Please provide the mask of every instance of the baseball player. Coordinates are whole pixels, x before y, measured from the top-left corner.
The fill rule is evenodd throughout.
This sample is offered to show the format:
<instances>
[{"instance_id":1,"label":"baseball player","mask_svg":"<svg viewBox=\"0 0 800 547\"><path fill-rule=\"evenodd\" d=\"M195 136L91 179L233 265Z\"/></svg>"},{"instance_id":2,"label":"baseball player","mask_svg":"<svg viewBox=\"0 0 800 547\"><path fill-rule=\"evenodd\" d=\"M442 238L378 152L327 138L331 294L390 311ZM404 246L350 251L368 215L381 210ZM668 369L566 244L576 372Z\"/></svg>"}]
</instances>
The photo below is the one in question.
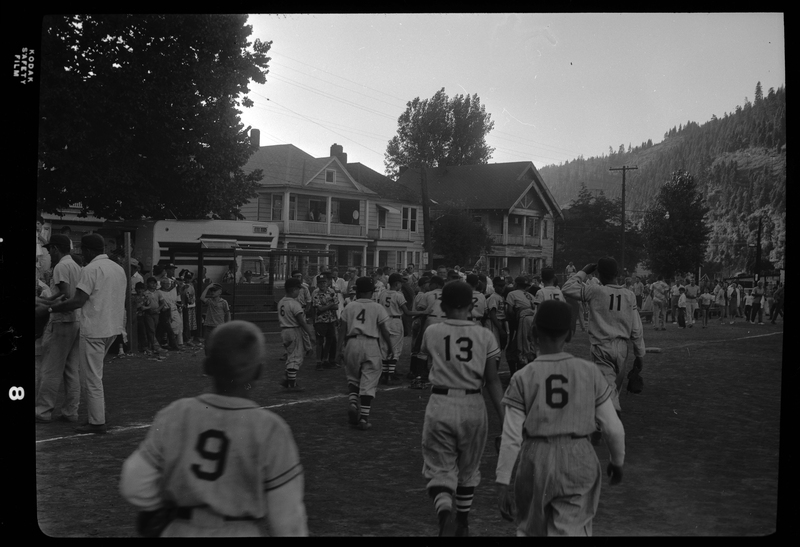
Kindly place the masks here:
<instances>
[{"instance_id":1,"label":"baseball player","mask_svg":"<svg viewBox=\"0 0 800 547\"><path fill-rule=\"evenodd\" d=\"M480 482L479 468L488 432L488 417L481 389L485 384L498 416L503 420L502 391L495 361L500 356L500 350L494 337L489 330L471 320L472 288L464 281L454 281L444 286L441 303L447 320L430 326L424 333L422 349L432 359L429 379L433 385L426 409L422 435L423 475L428 480L427 490L434 503L439 520L439 535L468 536L468 518L475 489ZM455 522L452 517L454 495L456 504Z\"/></svg>"},{"instance_id":2,"label":"baseball player","mask_svg":"<svg viewBox=\"0 0 800 547\"><path fill-rule=\"evenodd\" d=\"M471 313L471 319L479 324L483 325L487 315L486 296L478 289L479 281L479 276L476 274L468 274L466 277L466 282L472 287L472 297L473 305Z\"/></svg>"},{"instance_id":3,"label":"baseball player","mask_svg":"<svg viewBox=\"0 0 800 547\"><path fill-rule=\"evenodd\" d=\"M386 308L373 300L375 286L372 278L362 277L357 280L356 285L357 299L346 306L343 311L339 329L339 338L342 342L340 351L343 355L348 386L348 416L350 424L361 430L367 430L373 425L369 421L371 406L381 374L383 357L380 343L381 337L387 349L386 359L393 359L392 346L392 338L388 326L390 318Z\"/></svg>"},{"instance_id":4,"label":"baseball player","mask_svg":"<svg viewBox=\"0 0 800 547\"><path fill-rule=\"evenodd\" d=\"M587 305L589 314L589 333L592 360L600 369L613 389L612 402L615 409L620 413L619 393L627 373L626 364L629 340L633 342L634 352L634 367L641 371L645 352L642 326L634 294L620 285L613 284L617 274L617 263L612 257L603 257L595 264L589 264L566 281L561 289L563 293L579 299ZM596 269L600 280L600 285L581 282ZM593 442L599 442L599 435L594 435Z\"/></svg>"},{"instance_id":5,"label":"baseball player","mask_svg":"<svg viewBox=\"0 0 800 547\"><path fill-rule=\"evenodd\" d=\"M298 299L302 286L301 280L293 277L285 281L285 295L279 302L277 307L279 324L281 331L281 339L287 353L285 378L279 383L285 388L295 390L300 389L296 379L298 371L303 361L304 354L312 350L311 340L315 340L315 333L310 323L306 322L304 309ZM302 335L305 331L307 336Z\"/></svg>"},{"instance_id":6,"label":"baseball player","mask_svg":"<svg viewBox=\"0 0 800 547\"><path fill-rule=\"evenodd\" d=\"M664 280L663 275L659 275L657 281L652 284L651 289L654 307L654 315L653 322L655 325L655 330L666 330L665 325L666 309L668 304L669 292L669 286Z\"/></svg>"},{"instance_id":7,"label":"baseball player","mask_svg":"<svg viewBox=\"0 0 800 547\"><path fill-rule=\"evenodd\" d=\"M494 335L502 352L505 348L508 340L508 329L505 312L505 300L502 295L505 288L505 282L504 278L498 276L493 279L493 284L494 292L487 298L486 302L488 318L486 325ZM498 359L498 365L500 360Z\"/></svg>"},{"instance_id":8,"label":"baseball player","mask_svg":"<svg viewBox=\"0 0 800 547\"><path fill-rule=\"evenodd\" d=\"M410 365L409 379L413 380L411 387L424 384L423 377L427 379L427 362L424 355L420 356L420 349L423 331L426 319L426 315L419 315L412 322L412 347ZM427 309L426 298L426 293L429 289L430 276L421 276L418 281L419 293L414 297L413 308L416 311L423 311Z\"/></svg>"},{"instance_id":9,"label":"baseball player","mask_svg":"<svg viewBox=\"0 0 800 547\"><path fill-rule=\"evenodd\" d=\"M541 276L542 285L534 297L534 305L537 309L540 304L546 300L556 300L565 301L564 295L559 287L555 286L555 269L548 267L542 269Z\"/></svg>"},{"instance_id":10,"label":"baseball player","mask_svg":"<svg viewBox=\"0 0 800 547\"><path fill-rule=\"evenodd\" d=\"M403 281L402 275L398 273L392 273L388 279L389 289L382 290L377 301L385 307L390 317L387 326L392 338L392 347L393 358L383 360L380 384L396 384L400 381L395 375L396 365L402 353L404 342L404 332L402 319L403 315L414 316L424 315L424 311L409 310L407 301L401 289Z\"/></svg>"},{"instance_id":11,"label":"baseball player","mask_svg":"<svg viewBox=\"0 0 800 547\"><path fill-rule=\"evenodd\" d=\"M303 494L304 475L291 430L282 418L247 398L252 383L258 378L266 358L264 335L253 324L236 320L216 327L207 342L203 370L214 379L214 392L175 401L158 413L145 439L123 465L119 490L125 499L139 508L138 528L141 535L169 537L237 537L262 535L258 522L266 518L271 536L308 536Z\"/></svg>"},{"instance_id":12,"label":"baseball player","mask_svg":"<svg viewBox=\"0 0 800 547\"><path fill-rule=\"evenodd\" d=\"M610 462L607 469L612 485L621 481L625 454L624 429L611 403L613 389L595 364L563 352L564 343L570 340L573 320L570 306L563 301L547 300L540 305L535 318L539 354L534 362L520 370L513 377L502 401L505 411L502 439L496 471L496 487L502 516L516 523L516 536L592 535L592 520L598 506L601 486L601 467L594 449L588 440L598 422L605 436L610 454ZM515 482L511 483L512 470L519 454Z\"/></svg>"},{"instance_id":13,"label":"baseball player","mask_svg":"<svg viewBox=\"0 0 800 547\"><path fill-rule=\"evenodd\" d=\"M506 314L511 330L511 339L507 353L507 358L510 374L513 375L517 369L522 367L528 362L534 358L534 349L530 344L529 335L532 329L534 312L534 295L527 290L528 284L525 277L516 277L514 288L506 297Z\"/></svg>"}]
</instances>

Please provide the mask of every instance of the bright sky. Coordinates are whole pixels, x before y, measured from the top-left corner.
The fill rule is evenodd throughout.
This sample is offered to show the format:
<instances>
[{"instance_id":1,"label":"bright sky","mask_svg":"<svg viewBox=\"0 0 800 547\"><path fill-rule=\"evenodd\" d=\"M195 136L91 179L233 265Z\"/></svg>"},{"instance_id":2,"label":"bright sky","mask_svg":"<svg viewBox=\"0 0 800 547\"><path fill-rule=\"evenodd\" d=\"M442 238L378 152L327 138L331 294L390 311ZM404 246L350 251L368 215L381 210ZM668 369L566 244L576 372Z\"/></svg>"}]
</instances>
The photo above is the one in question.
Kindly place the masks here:
<instances>
[{"instance_id":1,"label":"bright sky","mask_svg":"<svg viewBox=\"0 0 800 547\"><path fill-rule=\"evenodd\" d=\"M701 124L753 99L756 83L760 80L765 97L770 87L785 85L784 17L782 13L647 14L372 14L251 15L252 37L273 42L267 83L251 85L252 108L243 110L242 123L261 130L261 145L291 143L315 157L327 156L332 143L342 144L350 162L360 162L384 174L383 156L388 142L397 132L397 119L414 97L429 98L443 86L448 96L476 93L496 124L486 139L495 150L490 162L533 161L537 167L607 153L609 146L660 142L666 130L690 120Z\"/></svg>"}]
</instances>

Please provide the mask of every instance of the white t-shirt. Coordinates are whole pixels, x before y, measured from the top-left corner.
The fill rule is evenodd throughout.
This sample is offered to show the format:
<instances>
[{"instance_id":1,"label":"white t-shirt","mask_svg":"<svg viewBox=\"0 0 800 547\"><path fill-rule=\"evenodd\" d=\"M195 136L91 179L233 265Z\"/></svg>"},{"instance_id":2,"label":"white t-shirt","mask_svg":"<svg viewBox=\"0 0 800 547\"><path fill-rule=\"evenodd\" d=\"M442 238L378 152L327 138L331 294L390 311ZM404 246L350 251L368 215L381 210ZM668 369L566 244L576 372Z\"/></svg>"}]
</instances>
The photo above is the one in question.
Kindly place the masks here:
<instances>
[{"instance_id":1,"label":"white t-shirt","mask_svg":"<svg viewBox=\"0 0 800 547\"><path fill-rule=\"evenodd\" d=\"M77 288L90 296L81 309L81 335L90 338L106 338L124 333L125 301L127 294L128 278L121 266L108 258L107 254L100 254L82 269L81 276Z\"/></svg>"}]
</instances>

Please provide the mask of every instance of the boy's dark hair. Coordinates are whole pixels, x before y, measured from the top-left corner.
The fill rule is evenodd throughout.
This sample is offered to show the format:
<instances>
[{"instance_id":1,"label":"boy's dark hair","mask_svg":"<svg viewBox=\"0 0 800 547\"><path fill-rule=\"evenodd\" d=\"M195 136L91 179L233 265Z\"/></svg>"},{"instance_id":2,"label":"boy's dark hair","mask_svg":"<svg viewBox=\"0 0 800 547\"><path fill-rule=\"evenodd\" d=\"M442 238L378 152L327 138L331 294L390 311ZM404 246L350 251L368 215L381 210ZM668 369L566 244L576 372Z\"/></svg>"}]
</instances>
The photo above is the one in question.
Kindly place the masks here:
<instances>
[{"instance_id":1,"label":"boy's dark hair","mask_svg":"<svg viewBox=\"0 0 800 547\"><path fill-rule=\"evenodd\" d=\"M146 283L149 284L152 282L154 284L158 285L158 281L155 277L151 276L147 278Z\"/></svg>"},{"instance_id":2,"label":"boy's dark hair","mask_svg":"<svg viewBox=\"0 0 800 547\"><path fill-rule=\"evenodd\" d=\"M478 275L474 274L468 274L466 277L466 281L472 288L476 287L479 281L479 279Z\"/></svg>"},{"instance_id":3,"label":"boy's dark hair","mask_svg":"<svg viewBox=\"0 0 800 547\"><path fill-rule=\"evenodd\" d=\"M292 277L296 275L302 275L302 272L299 270L292 270L291 275Z\"/></svg>"},{"instance_id":4,"label":"boy's dark hair","mask_svg":"<svg viewBox=\"0 0 800 547\"><path fill-rule=\"evenodd\" d=\"M292 277L292 278L286 280L284 287L286 293L296 288L301 288L302 284L301 280Z\"/></svg>"},{"instance_id":5,"label":"boy's dark hair","mask_svg":"<svg viewBox=\"0 0 800 547\"><path fill-rule=\"evenodd\" d=\"M527 279L523 276L519 276L514 279L515 286L520 287L527 287L529 284Z\"/></svg>"},{"instance_id":6,"label":"boy's dark hair","mask_svg":"<svg viewBox=\"0 0 800 547\"><path fill-rule=\"evenodd\" d=\"M403 282L403 276L398 273L394 273L389 276L388 281L389 285L391 285L397 282Z\"/></svg>"},{"instance_id":7,"label":"boy's dark hair","mask_svg":"<svg viewBox=\"0 0 800 547\"><path fill-rule=\"evenodd\" d=\"M422 286L428 283L429 283L431 278L428 276L421 276L417 281L417 285L421 287Z\"/></svg>"},{"instance_id":8,"label":"boy's dark hair","mask_svg":"<svg viewBox=\"0 0 800 547\"><path fill-rule=\"evenodd\" d=\"M218 387L226 387L233 383L241 384L250 380L256 375L262 364L255 360L259 347L264 351L264 340L258 329L251 323L236 320L224 324L214 329L206 344L204 366L205 372L213 377Z\"/></svg>"},{"instance_id":9,"label":"boy's dark hair","mask_svg":"<svg viewBox=\"0 0 800 547\"><path fill-rule=\"evenodd\" d=\"M447 273L447 279L450 280L459 280L460 276L456 270L452 269L449 269Z\"/></svg>"},{"instance_id":10,"label":"boy's dark hair","mask_svg":"<svg viewBox=\"0 0 800 547\"><path fill-rule=\"evenodd\" d=\"M541 278L542 282L548 282L552 281L555 277L555 271L552 267L547 267L542 269L541 274Z\"/></svg>"},{"instance_id":11,"label":"boy's dark hair","mask_svg":"<svg viewBox=\"0 0 800 547\"><path fill-rule=\"evenodd\" d=\"M146 287L145 283L141 282L137 282L134 287L136 291L137 290L143 289L142 290L146 289Z\"/></svg>"},{"instance_id":12,"label":"boy's dark hair","mask_svg":"<svg viewBox=\"0 0 800 547\"><path fill-rule=\"evenodd\" d=\"M464 281L454 281L445 285L442 291L442 305L452 309L467 308L472 302L472 287Z\"/></svg>"},{"instance_id":13,"label":"boy's dark hair","mask_svg":"<svg viewBox=\"0 0 800 547\"><path fill-rule=\"evenodd\" d=\"M571 333L573 320L571 307L565 302L557 300L544 300L538 307L534 320L535 326L538 332L552 338L557 338L567 333Z\"/></svg>"},{"instance_id":14,"label":"boy's dark hair","mask_svg":"<svg viewBox=\"0 0 800 547\"><path fill-rule=\"evenodd\" d=\"M355 286L357 294L363 294L367 293L374 292L375 288L375 285L373 281L370 277L362 277L356 280Z\"/></svg>"},{"instance_id":15,"label":"boy's dark hair","mask_svg":"<svg viewBox=\"0 0 800 547\"><path fill-rule=\"evenodd\" d=\"M506 284L505 279L506 278L499 276L495 276L492 281L493 285L499 286L503 286Z\"/></svg>"},{"instance_id":16,"label":"boy's dark hair","mask_svg":"<svg viewBox=\"0 0 800 547\"><path fill-rule=\"evenodd\" d=\"M607 280L612 279L617 276L618 272L618 266L616 260L612 257L607 256L598 260L597 265L597 272L601 278Z\"/></svg>"},{"instance_id":17,"label":"boy's dark hair","mask_svg":"<svg viewBox=\"0 0 800 547\"><path fill-rule=\"evenodd\" d=\"M431 277L429 281L429 285L440 288L444 286L444 279L438 276L433 276L435 277Z\"/></svg>"}]
</instances>

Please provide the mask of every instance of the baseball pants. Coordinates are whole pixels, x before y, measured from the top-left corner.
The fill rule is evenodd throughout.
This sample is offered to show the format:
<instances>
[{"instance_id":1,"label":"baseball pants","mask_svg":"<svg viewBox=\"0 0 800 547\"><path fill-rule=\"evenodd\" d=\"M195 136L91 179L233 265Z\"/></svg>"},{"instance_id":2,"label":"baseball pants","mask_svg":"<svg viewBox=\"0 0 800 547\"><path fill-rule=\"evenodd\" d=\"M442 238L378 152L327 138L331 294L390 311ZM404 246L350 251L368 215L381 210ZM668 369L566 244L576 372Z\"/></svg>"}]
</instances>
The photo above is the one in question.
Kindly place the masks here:
<instances>
[{"instance_id":1,"label":"baseball pants","mask_svg":"<svg viewBox=\"0 0 800 547\"><path fill-rule=\"evenodd\" d=\"M56 322L50 321L47 325L42 337L43 355L40 376L36 391L35 415L43 419L50 420L57 400L61 383L63 378L66 395L61 411L63 416L77 418L81 390L80 377L80 322Z\"/></svg>"},{"instance_id":2,"label":"baseball pants","mask_svg":"<svg viewBox=\"0 0 800 547\"><path fill-rule=\"evenodd\" d=\"M455 492L458 486L475 487L479 485L481 477L479 468L488 433L488 418L484 399L481 394L466 395L460 390L451 390L448 395L431 394L426 409L422 434L423 476L428 479L427 488L443 487Z\"/></svg>"},{"instance_id":3,"label":"baseball pants","mask_svg":"<svg viewBox=\"0 0 800 547\"><path fill-rule=\"evenodd\" d=\"M544 440L525 439L521 448L514 486L517 515L517 536L592 536L592 521L599 503L602 476L600 463L593 447L586 439L572 439L568 435Z\"/></svg>"},{"instance_id":4,"label":"baseball pants","mask_svg":"<svg viewBox=\"0 0 800 547\"><path fill-rule=\"evenodd\" d=\"M305 343L301 331L301 327L281 328L281 339L287 353L286 370L298 370L302 364L305 351Z\"/></svg>"},{"instance_id":5,"label":"baseball pants","mask_svg":"<svg viewBox=\"0 0 800 547\"><path fill-rule=\"evenodd\" d=\"M395 361L399 360L402 353L404 344L403 327L402 317L392 317L387 323L387 328L390 334L392 344L393 358ZM388 354L387 348L385 346L385 342L381 338L381 348L384 354Z\"/></svg>"},{"instance_id":6,"label":"baseball pants","mask_svg":"<svg viewBox=\"0 0 800 547\"><path fill-rule=\"evenodd\" d=\"M102 338L91 338L81 335L80 340L82 373L81 378L81 388L86 398L88 417L88 424L99 425L105 424L105 413L104 390L102 381L103 373L103 364L105 356L118 335Z\"/></svg>"},{"instance_id":7,"label":"baseball pants","mask_svg":"<svg viewBox=\"0 0 800 547\"><path fill-rule=\"evenodd\" d=\"M535 358L537 350L533 333L534 327L534 315L525 315L520 317L519 328L517 334L517 347L519 354L520 365L524 366Z\"/></svg>"},{"instance_id":8,"label":"baseball pants","mask_svg":"<svg viewBox=\"0 0 800 547\"><path fill-rule=\"evenodd\" d=\"M619 400L619 395L623 383L629 370L626 365L628 352L628 341L621 338L617 338L600 345L596 344L591 346L591 356L592 360L599 368L610 385L614 390L612 397L612 402L614 407L617 411L621 411Z\"/></svg>"},{"instance_id":9,"label":"baseball pants","mask_svg":"<svg viewBox=\"0 0 800 547\"><path fill-rule=\"evenodd\" d=\"M359 335L347 340L344 349L345 370L348 383L359 386L359 394L374 397L382 371L382 363L383 357L378 339Z\"/></svg>"}]
</instances>

